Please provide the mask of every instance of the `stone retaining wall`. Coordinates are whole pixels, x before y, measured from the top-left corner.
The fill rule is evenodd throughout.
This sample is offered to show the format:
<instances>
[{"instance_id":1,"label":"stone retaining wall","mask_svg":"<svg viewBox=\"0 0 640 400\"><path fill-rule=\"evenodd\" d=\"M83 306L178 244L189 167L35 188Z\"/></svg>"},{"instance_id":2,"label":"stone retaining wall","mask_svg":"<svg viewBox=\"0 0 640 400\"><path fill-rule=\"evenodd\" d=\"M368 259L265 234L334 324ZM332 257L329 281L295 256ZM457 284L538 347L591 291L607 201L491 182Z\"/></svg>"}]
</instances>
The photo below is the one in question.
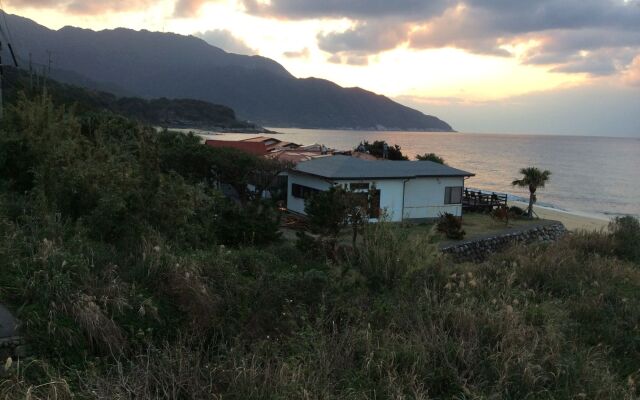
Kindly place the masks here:
<instances>
[{"instance_id":1,"label":"stone retaining wall","mask_svg":"<svg viewBox=\"0 0 640 400\"><path fill-rule=\"evenodd\" d=\"M557 241L568 232L561 222L552 222L521 230L473 240L469 240L451 244L447 244L441 247L441 251L446 254L450 254L456 262L481 262L487 259L490 255L503 250L512 245L518 243L549 242Z\"/></svg>"}]
</instances>

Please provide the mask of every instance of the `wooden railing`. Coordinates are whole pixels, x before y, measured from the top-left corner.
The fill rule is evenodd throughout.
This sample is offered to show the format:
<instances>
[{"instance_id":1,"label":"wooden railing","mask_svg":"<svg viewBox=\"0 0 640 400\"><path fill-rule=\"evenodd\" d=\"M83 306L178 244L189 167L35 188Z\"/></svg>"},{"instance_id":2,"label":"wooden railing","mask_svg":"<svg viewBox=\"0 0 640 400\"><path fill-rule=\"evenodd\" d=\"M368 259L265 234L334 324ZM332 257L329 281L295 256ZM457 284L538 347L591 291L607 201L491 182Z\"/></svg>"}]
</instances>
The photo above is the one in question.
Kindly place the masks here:
<instances>
[{"instance_id":1,"label":"wooden railing","mask_svg":"<svg viewBox=\"0 0 640 400\"><path fill-rule=\"evenodd\" d=\"M492 209L496 207L507 207L507 195L505 194L490 193L468 189L465 189L463 193L463 207L469 209Z\"/></svg>"}]
</instances>

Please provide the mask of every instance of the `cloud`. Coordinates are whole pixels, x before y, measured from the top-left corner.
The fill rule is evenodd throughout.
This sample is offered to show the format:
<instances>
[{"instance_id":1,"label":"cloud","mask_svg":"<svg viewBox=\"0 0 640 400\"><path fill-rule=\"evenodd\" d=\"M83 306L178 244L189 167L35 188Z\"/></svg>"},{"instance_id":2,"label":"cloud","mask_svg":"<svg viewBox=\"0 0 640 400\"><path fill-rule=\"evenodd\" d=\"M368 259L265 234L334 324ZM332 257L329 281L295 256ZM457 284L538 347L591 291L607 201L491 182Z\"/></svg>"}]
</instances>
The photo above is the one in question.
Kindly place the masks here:
<instances>
[{"instance_id":1,"label":"cloud","mask_svg":"<svg viewBox=\"0 0 640 400\"><path fill-rule=\"evenodd\" d=\"M547 67L551 71L566 73L585 73L593 75L621 74L640 50L640 0L235 0L247 13L266 18L293 20L326 19L347 19L351 24L350 29L319 32L316 37L319 48L329 54L330 61L358 65L366 64L371 56L403 46L419 50L451 47L478 54L505 57L517 57L520 63ZM161 2L161 0L4 0L16 7L53 8L76 14L94 14L140 10ZM173 0L175 17L194 17L205 4L218 2L222 0ZM225 42L212 41L219 46L231 46Z\"/></svg>"},{"instance_id":2,"label":"cloud","mask_svg":"<svg viewBox=\"0 0 640 400\"><path fill-rule=\"evenodd\" d=\"M631 63L625 70L623 77L624 82L630 85L635 86L640 86L640 54L635 57Z\"/></svg>"},{"instance_id":3,"label":"cloud","mask_svg":"<svg viewBox=\"0 0 640 400\"><path fill-rule=\"evenodd\" d=\"M201 38L211 45L221 48L226 51L233 53L249 55L257 54L257 51L249 46L241 39L234 36L232 32L225 30L217 29L219 30L212 30L195 34L196 36Z\"/></svg>"},{"instance_id":4,"label":"cloud","mask_svg":"<svg viewBox=\"0 0 640 400\"><path fill-rule=\"evenodd\" d=\"M338 64L345 64L355 66L365 66L369 64L369 56L361 54L345 53L337 53L328 57L327 61L331 63Z\"/></svg>"},{"instance_id":5,"label":"cloud","mask_svg":"<svg viewBox=\"0 0 640 400\"><path fill-rule=\"evenodd\" d=\"M176 0L174 8L174 16L179 17L192 17L198 14L201 8L208 0Z\"/></svg>"},{"instance_id":6,"label":"cloud","mask_svg":"<svg viewBox=\"0 0 640 400\"><path fill-rule=\"evenodd\" d=\"M337 32L321 33L317 36L319 48L324 51L332 53L351 52L357 52L365 54L374 54L397 47L399 44L407 40L409 27L405 24L385 21L385 23L373 24L365 22L356 25L348 30L341 32Z\"/></svg>"},{"instance_id":7,"label":"cloud","mask_svg":"<svg viewBox=\"0 0 640 400\"><path fill-rule=\"evenodd\" d=\"M302 49L297 51L288 51L283 53L284 56L288 58L299 58L308 59L310 56L310 51L308 47L306 47Z\"/></svg>"},{"instance_id":8,"label":"cloud","mask_svg":"<svg viewBox=\"0 0 640 400\"><path fill-rule=\"evenodd\" d=\"M454 0L325 0L272 0L268 3L255 0L242 0L247 12L264 16L287 19L341 18L346 18L362 20L372 18L384 18L397 16L409 18L416 16L423 18L428 15L436 15L455 4Z\"/></svg>"},{"instance_id":9,"label":"cloud","mask_svg":"<svg viewBox=\"0 0 640 400\"><path fill-rule=\"evenodd\" d=\"M101 0L5 0L9 5L20 8L43 8L58 9L72 14L93 15L108 12L125 12L142 10L159 2L156 0L113 0L109 1Z\"/></svg>"},{"instance_id":10,"label":"cloud","mask_svg":"<svg viewBox=\"0 0 640 400\"><path fill-rule=\"evenodd\" d=\"M318 47L322 50L331 54L328 60L333 63L340 63L352 65L367 65L369 56L388 50L395 48L401 43L408 39L408 33L409 25L388 20L383 23L376 24L362 23L356 25L342 32L336 32L320 33L317 35Z\"/></svg>"},{"instance_id":11,"label":"cloud","mask_svg":"<svg viewBox=\"0 0 640 400\"><path fill-rule=\"evenodd\" d=\"M330 61L343 62L350 57L362 58L405 45L415 49L429 49L452 47L479 54L506 57L519 55L523 64L549 65L550 70L567 73L586 73L597 75L618 73L629 61L629 52L640 50L640 0L435 0L431 1L419 0L322 0L241 0L248 13L274 18L292 19L346 18L352 21L352 27L344 31L322 32L317 37L318 47L331 54ZM512 51L514 46L526 42L529 47L524 56Z\"/></svg>"},{"instance_id":12,"label":"cloud","mask_svg":"<svg viewBox=\"0 0 640 400\"><path fill-rule=\"evenodd\" d=\"M505 34L486 24L486 20L490 14L485 10L475 10L468 7L458 6L448 10L442 15L413 30L409 38L410 47L416 49L428 49L448 47L453 47L466 50L474 53L501 56L510 56L509 52L501 47L505 42Z\"/></svg>"}]
</instances>

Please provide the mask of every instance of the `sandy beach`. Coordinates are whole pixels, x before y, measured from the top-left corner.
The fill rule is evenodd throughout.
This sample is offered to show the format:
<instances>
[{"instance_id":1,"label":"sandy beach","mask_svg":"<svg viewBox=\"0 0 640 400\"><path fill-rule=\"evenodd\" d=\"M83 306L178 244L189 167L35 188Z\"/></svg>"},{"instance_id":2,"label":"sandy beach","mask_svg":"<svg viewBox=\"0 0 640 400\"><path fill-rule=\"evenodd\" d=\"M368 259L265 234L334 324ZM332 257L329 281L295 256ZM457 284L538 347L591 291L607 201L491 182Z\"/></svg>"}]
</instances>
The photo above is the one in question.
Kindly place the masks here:
<instances>
[{"instance_id":1,"label":"sandy beach","mask_svg":"<svg viewBox=\"0 0 640 400\"><path fill-rule=\"evenodd\" d=\"M562 222L568 230L598 230L607 228L609 221L603 218L588 216L542 207L534 206L534 210L539 218L544 219L556 220ZM510 201L509 203L524 208L528 207L528 203L514 201Z\"/></svg>"}]
</instances>

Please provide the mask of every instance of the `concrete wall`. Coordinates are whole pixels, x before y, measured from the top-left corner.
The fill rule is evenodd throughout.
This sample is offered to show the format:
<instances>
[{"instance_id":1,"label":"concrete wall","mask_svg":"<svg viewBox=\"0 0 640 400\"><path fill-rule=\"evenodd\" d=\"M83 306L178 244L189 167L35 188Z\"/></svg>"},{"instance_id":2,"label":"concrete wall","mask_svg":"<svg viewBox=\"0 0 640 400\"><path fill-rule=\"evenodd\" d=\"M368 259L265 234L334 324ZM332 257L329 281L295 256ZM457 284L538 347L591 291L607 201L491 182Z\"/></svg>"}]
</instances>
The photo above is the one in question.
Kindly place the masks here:
<instances>
[{"instance_id":1,"label":"concrete wall","mask_svg":"<svg viewBox=\"0 0 640 400\"><path fill-rule=\"evenodd\" d=\"M438 218L441 213L450 213L456 216L462 216L462 205L444 205L446 187L464 186L464 179L461 177L448 177L446 178L422 178L412 179L406 182L405 189L405 194L404 215L405 219L431 219Z\"/></svg>"},{"instance_id":2,"label":"concrete wall","mask_svg":"<svg viewBox=\"0 0 640 400\"><path fill-rule=\"evenodd\" d=\"M287 200L287 208L292 211L297 213L304 214L304 199L296 198L292 196L292 184L297 184L321 190L327 190L332 186L329 182L323 179L303 174L299 174L294 172L289 172L288 175Z\"/></svg>"}]
</instances>

